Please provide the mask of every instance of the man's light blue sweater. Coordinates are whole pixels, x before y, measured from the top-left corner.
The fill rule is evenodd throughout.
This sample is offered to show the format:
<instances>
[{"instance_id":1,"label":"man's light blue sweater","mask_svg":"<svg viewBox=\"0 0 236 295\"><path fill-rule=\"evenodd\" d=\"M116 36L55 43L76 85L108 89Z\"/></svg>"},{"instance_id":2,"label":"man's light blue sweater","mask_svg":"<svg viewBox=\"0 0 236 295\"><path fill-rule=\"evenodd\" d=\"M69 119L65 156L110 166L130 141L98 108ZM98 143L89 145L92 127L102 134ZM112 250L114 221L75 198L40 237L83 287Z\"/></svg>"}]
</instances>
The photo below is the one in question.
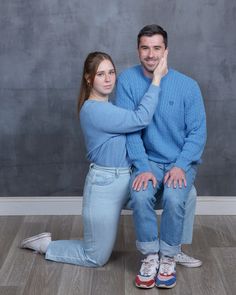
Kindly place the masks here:
<instances>
[{"instance_id":1,"label":"man's light blue sweater","mask_svg":"<svg viewBox=\"0 0 236 295\"><path fill-rule=\"evenodd\" d=\"M170 68L167 74L161 81L159 100L158 105L152 120L148 127L142 131L131 134L127 136L127 147L129 156L132 162L137 169L138 173L151 170L148 159L158 163L169 164L179 167L186 171L189 169L191 164L200 162L201 155L203 151L206 140L206 122L205 111L202 96L198 84L192 79ZM116 104L121 107L128 109L133 109L137 106L150 84L151 80L144 75L141 65L139 65L126 70L119 76L117 85L116 100Z\"/></svg>"}]
</instances>

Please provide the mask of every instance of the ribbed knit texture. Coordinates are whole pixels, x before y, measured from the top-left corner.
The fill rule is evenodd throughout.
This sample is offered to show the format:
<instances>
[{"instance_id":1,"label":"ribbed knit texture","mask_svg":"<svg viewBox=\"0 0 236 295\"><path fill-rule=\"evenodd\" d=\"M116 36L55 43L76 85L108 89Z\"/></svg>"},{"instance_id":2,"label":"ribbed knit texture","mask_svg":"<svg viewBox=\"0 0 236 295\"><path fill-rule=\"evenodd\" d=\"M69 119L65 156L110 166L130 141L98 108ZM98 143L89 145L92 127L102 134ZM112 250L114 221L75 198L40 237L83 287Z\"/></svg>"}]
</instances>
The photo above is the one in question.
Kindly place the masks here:
<instances>
[{"instance_id":1,"label":"ribbed knit texture","mask_svg":"<svg viewBox=\"0 0 236 295\"><path fill-rule=\"evenodd\" d=\"M134 111L124 109L116 106L109 102L92 100L90 99L85 102L80 112L80 121L87 149L87 156L90 161L98 165L109 167L126 167L131 166L127 156L126 141L126 133L137 131L145 127L150 123L158 102L158 97L160 90L159 86L149 85L150 87L145 90L148 90L144 97L137 106Z\"/></svg>"},{"instance_id":2,"label":"ribbed knit texture","mask_svg":"<svg viewBox=\"0 0 236 295\"><path fill-rule=\"evenodd\" d=\"M186 172L192 163L200 163L201 154L202 154L206 140L206 122L205 111L202 96L197 82L190 78L170 68L168 73L161 81L161 90L158 105L152 120L148 127L145 130L134 133L127 136L127 147L129 156L132 162L139 172L151 171L148 161L148 159L164 164L170 164L181 168ZM134 109L140 101L150 84L151 80L144 76L141 65L139 65L126 70L119 76L117 85L116 100L116 104L127 109Z\"/></svg>"}]
</instances>

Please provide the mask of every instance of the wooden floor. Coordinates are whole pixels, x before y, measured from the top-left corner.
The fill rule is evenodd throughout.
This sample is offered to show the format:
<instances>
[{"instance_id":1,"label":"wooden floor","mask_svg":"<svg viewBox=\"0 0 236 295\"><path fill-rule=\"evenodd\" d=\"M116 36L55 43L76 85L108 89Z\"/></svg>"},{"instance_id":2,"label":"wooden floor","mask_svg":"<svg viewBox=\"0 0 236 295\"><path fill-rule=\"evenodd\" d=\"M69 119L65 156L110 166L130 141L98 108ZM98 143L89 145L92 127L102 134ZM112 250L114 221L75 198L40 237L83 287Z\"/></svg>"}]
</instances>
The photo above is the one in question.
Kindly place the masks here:
<instances>
[{"instance_id":1,"label":"wooden floor","mask_svg":"<svg viewBox=\"0 0 236 295\"><path fill-rule=\"evenodd\" d=\"M24 238L45 231L53 232L53 239L76 239L82 236L82 225L80 216L13 216L9 217L0 217L0 295L91 295L132 295L136 294L149 295L155 294L206 295L236 295L236 216L197 216L195 221L193 245L184 247L185 252L200 258L204 263L202 267L194 269L185 268L180 266L177 267L177 286L170 290L162 290L155 288L148 290L141 290L136 288L133 283L136 273L139 268L141 256L136 250L132 216L122 216L117 240L114 251L110 260L106 266L99 269L84 268L76 266L46 261L42 255L35 254L31 251L19 249L18 244Z\"/></svg>"}]
</instances>

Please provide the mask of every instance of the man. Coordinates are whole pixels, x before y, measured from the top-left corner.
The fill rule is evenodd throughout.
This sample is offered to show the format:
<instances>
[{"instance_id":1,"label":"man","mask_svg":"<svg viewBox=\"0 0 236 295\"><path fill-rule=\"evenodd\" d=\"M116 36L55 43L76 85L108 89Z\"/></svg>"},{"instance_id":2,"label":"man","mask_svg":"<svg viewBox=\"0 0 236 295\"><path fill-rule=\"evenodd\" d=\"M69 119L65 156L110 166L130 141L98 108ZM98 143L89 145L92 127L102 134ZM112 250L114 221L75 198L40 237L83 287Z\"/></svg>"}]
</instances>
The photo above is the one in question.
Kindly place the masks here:
<instances>
[{"instance_id":1,"label":"man","mask_svg":"<svg viewBox=\"0 0 236 295\"><path fill-rule=\"evenodd\" d=\"M181 244L187 240L191 232L185 220L193 221L193 217L189 217L188 210L194 215L194 205L193 198L188 197L195 194L193 185L196 173L196 167L199 162L206 140L206 123L204 106L200 90L197 83L190 78L172 69L168 69L166 76L162 78L161 86L161 92L158 105L152 121L148 127L142 132L133 133L127 137L127 149L134 168L131 181L131 202L137 239L136 244L139 251L146 256L135 281L137 287L146 288L151 288L155 285L161 288L170 288L176 285L176 272L175 268L176 260L187 266L191 266L187 260L194 261L194 258L189 257L181 252ZM138 33L138 52L141 65L135 66L123 72L118 79L117 90L117 105L130 109L135 108L149 86L154 70L168 46L167 33L159 25L147 25ZM157 201L157 196L162 192L162 204L163 210L160 228L160 237L158 237L157 221L154 208ZM198 261L194 266L200 266L202 262Z\"/></svg>"}]
</instances>

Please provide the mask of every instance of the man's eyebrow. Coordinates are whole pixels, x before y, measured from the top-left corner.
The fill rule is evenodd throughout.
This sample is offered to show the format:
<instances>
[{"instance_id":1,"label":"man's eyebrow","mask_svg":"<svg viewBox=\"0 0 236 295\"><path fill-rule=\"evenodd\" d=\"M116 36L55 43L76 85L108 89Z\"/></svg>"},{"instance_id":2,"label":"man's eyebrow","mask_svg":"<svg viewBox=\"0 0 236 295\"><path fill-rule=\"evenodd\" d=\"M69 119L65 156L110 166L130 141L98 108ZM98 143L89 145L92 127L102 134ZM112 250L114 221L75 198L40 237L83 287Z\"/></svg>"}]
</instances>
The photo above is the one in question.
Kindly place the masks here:
<instances>
[{"instance_id":1,"label":"man's eyebrow","mask_svg":"<svg viewBox=\"0 0 236 295\"><path fill-rule=\"evenodd\" d=\"M162 46L160 45L149 46L147 45L140 45L141 48L146 48L151 47L158 48L162 48Z\"/></svg>"}]
</instances>

